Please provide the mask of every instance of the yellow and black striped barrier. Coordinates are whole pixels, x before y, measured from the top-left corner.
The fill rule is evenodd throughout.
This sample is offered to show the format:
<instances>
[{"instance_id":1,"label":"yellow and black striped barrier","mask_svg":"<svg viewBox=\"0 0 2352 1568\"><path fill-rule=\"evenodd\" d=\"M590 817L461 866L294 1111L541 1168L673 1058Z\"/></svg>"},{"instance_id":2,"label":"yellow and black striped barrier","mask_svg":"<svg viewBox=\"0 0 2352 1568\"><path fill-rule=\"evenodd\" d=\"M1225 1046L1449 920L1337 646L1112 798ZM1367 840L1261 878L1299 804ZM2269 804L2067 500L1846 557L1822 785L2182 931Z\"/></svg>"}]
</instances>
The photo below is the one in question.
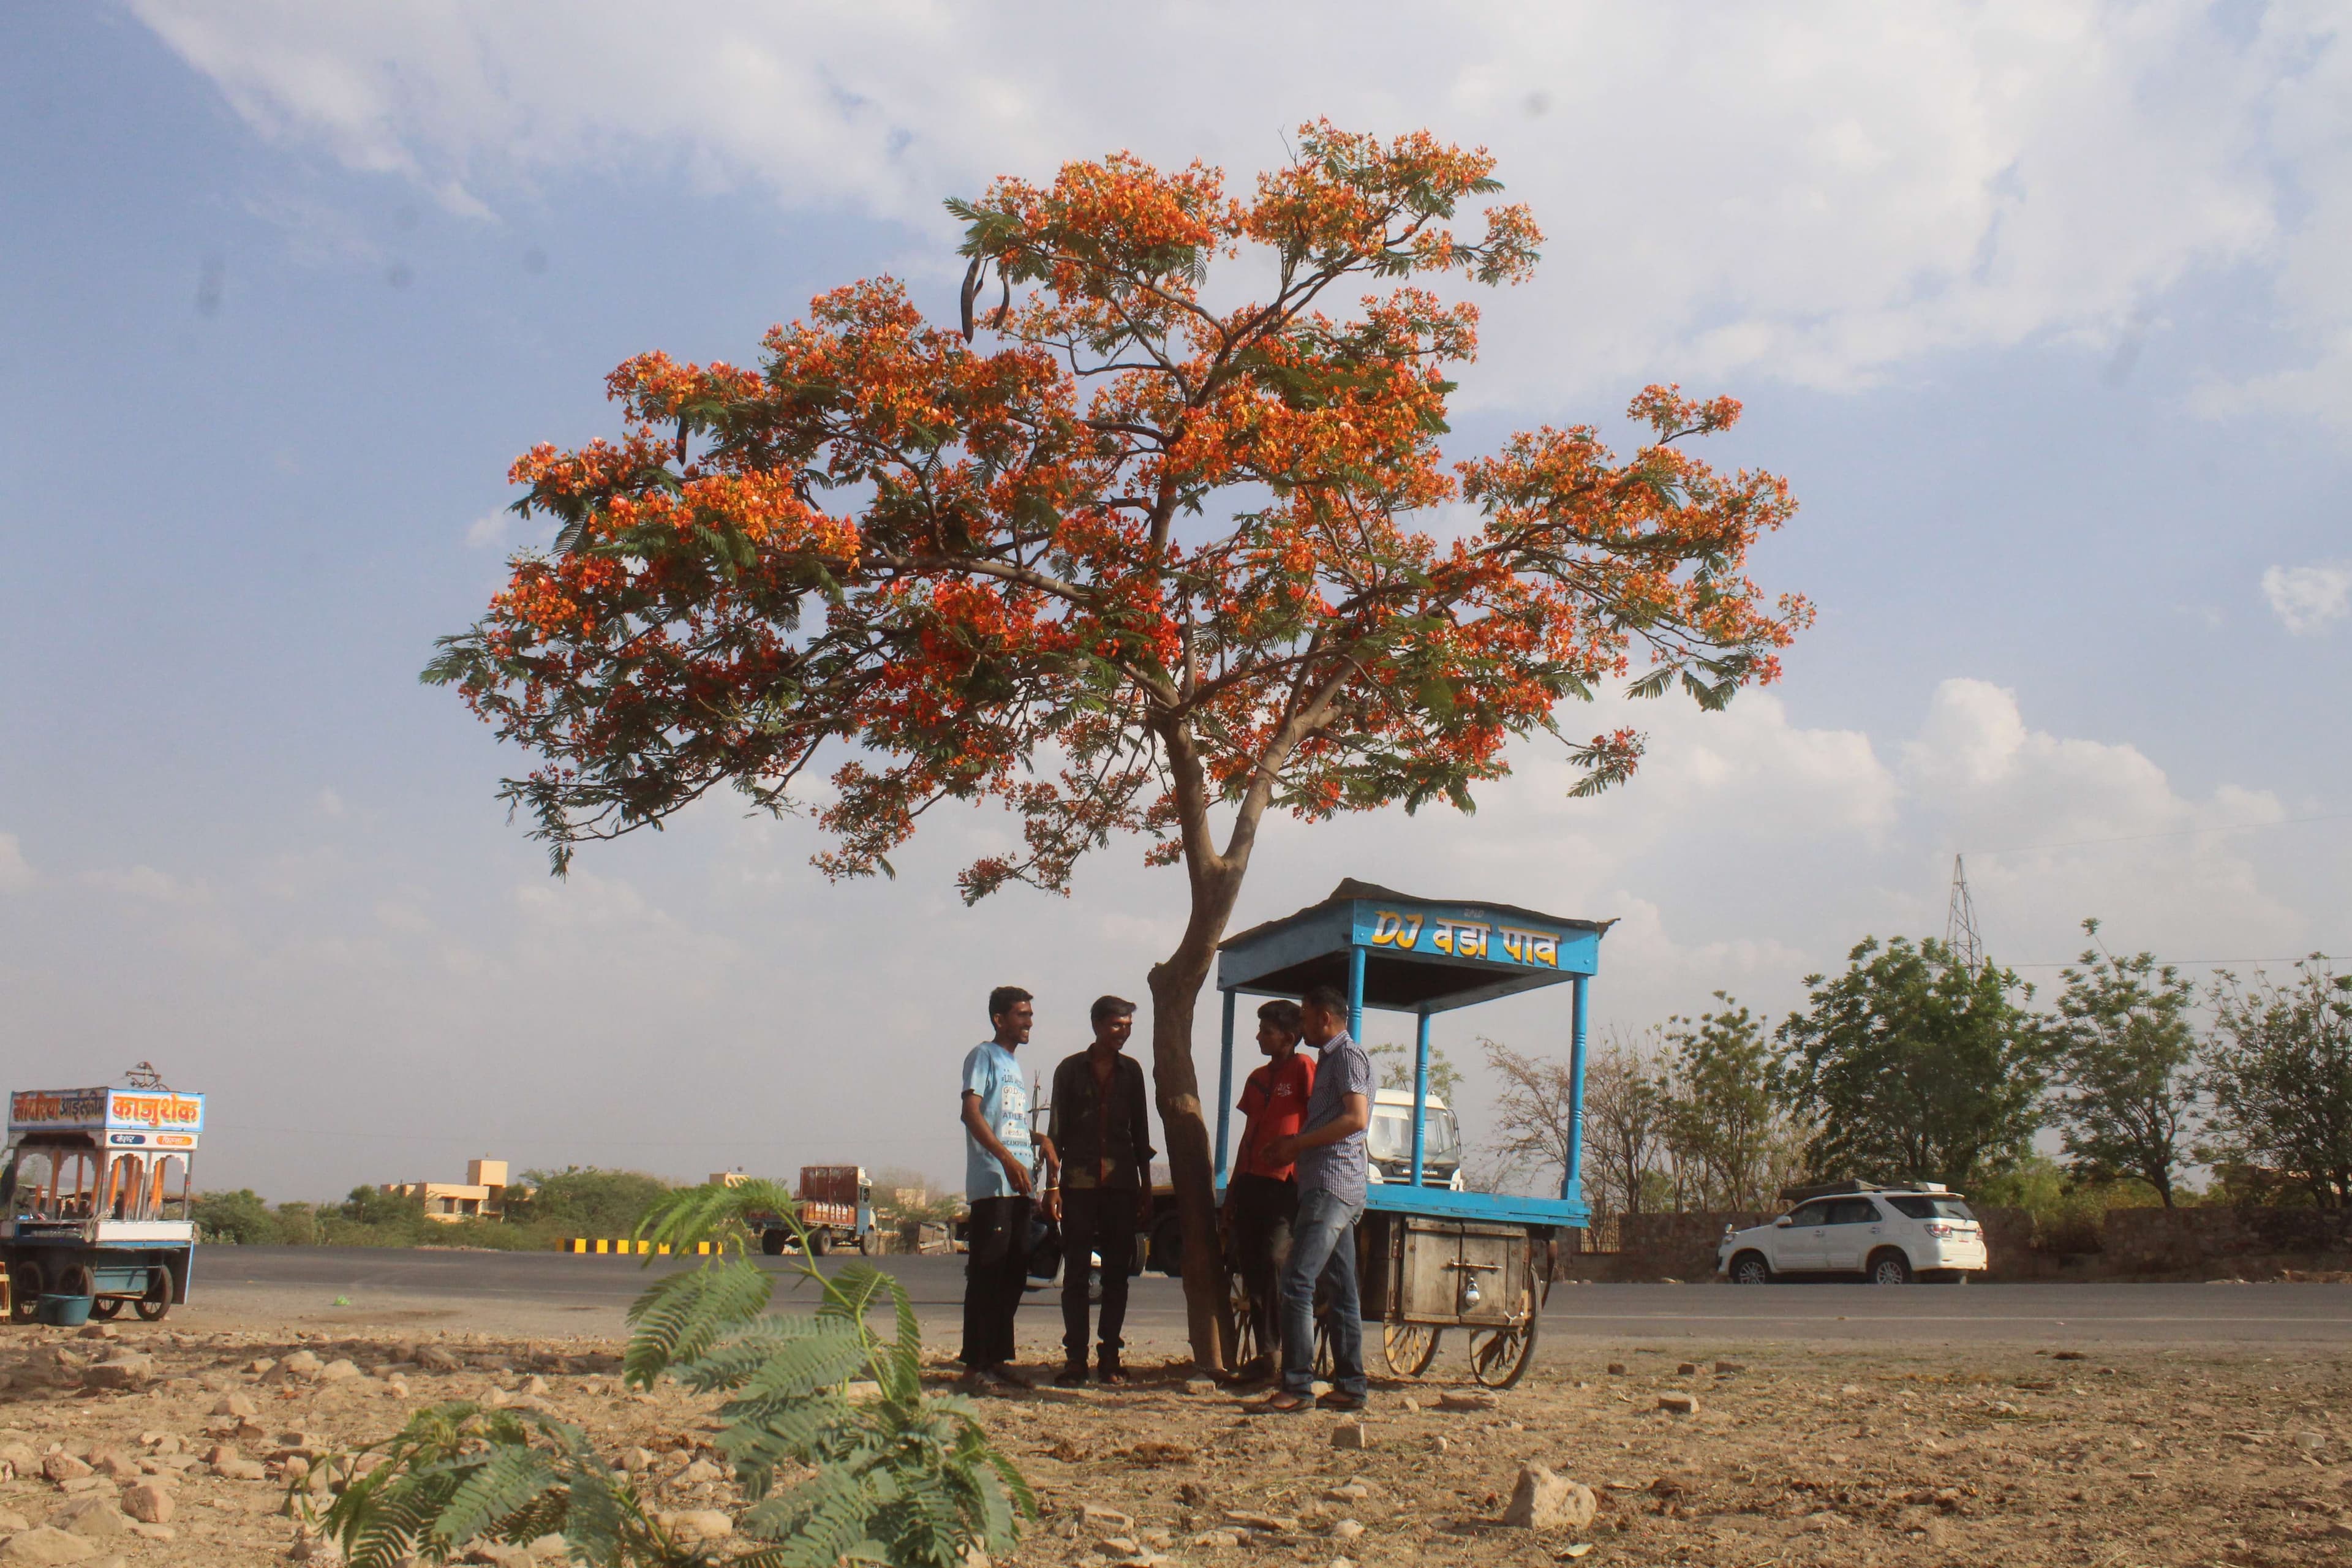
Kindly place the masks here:
<instances>
[{"instance_id":1,"label":"yellow and black striped barrier","mask_svg":"<svg viewBox=\"0 0 2352 1568\"><path fill-rule=\"evenodd\" d=\"M647 1240L625 1238L564 1238L559 1244L559 1251L576 1254L652 1256L668 1256L673 1249L667 1244L658 1245ZM692 1252L697 1255L710 1255L722 1250L719 1245L705 1241L695 1244Z\"/></svg>"}]
</instances>

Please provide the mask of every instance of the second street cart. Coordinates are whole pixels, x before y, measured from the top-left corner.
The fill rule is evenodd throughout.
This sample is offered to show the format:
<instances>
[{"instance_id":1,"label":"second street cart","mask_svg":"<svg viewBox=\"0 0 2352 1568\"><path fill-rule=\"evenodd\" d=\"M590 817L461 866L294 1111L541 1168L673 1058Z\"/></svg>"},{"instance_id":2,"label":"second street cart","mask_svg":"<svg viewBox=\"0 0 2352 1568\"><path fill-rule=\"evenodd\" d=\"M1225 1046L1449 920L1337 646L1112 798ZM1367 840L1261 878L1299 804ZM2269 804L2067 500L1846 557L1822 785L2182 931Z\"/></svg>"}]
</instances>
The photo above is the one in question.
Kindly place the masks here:
<instances>
[{"instance_id":1,"label":"second street cart","mask_svg":"<svg viewBox=\"0 0 2352 1568\"><path fill-rule=\"evenodd\" d=\"M1223 1187L1228 1165L1237 998L1242 994L1297 997L1318 984L1339 986L1349 1000L1349 1034L1360 1041L1366 1008L1410 1013L1417 1023L1409 1148L1372 1152L1373 1174L1357 1251L1363 1318L1379 1325L1387 1367L1398 1375L1417 1375L1432 1364L1447 1327L1466 1331L1472 1374L1483 1384L1506 1388L1518 1380L1531 1359L1551 1274L1552 1239L1558 1230L1590 1224L1580 1185L1580 1152L1589 984L1597 972L1600 941L1612 922L1557 916L1507 904L1432 901L1349 879L1322 901L1236 935L1221 945L1217 984L1223 999L1215 1181ZM1428 1169L1431 1023L1436 1014L1565 982L1570 987L1570 1113L1561 1185L1557 1197L1456 1191Z\"/></svg>"},{"instance_id":2,"label":"second street cart","mask_svg":"<svg viewBox=\"0 0 2352 1568\"><path fill-rule=\"evenodd\" d=\"M205 1096L144 1086L14 1091L10 1099L8 1153L0 1168L0 1255L10 1278L14 1320L31 1321L44 1295L89 1299L91 1315L107 1320L130 1304L143 1320L157 1321L186 1298L196 1229L191 1212L190 1166L202 1131Z\"/></svg>"}]
</instances>

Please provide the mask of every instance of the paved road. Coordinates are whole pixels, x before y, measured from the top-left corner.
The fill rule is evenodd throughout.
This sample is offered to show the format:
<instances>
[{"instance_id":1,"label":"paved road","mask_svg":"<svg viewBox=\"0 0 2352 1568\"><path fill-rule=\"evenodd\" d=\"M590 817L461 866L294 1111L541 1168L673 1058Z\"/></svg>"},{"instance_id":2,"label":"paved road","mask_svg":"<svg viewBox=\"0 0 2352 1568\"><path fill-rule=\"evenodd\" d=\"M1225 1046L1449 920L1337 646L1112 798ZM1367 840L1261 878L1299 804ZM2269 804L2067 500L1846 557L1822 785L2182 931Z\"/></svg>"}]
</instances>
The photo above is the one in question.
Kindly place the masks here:
<instances>
[{"instance_id":1,"label":"paved road","mask_svg":"<svg viewBox=\"0 0 2352 1568\"><path fill-rule=\"evenodd\" d=\"M1722 1344L1780 1341L1931 1345L1977 1343L2307 1348L2352 1346L2352 1285L2072 1284L1883 1288L1862 1285L1789 1285L1748 1289L1706 1285L1561 1285L1553 1289L1542 1325L1546 1342ZM625 1305L656 1276L638 1260L614 1257L357 1248L211 1247L199 1254L192 1294L192 1328L208 1317L397 1321L533 1332L619 1333ZM961 1258L910 1256L880 1260L907 1285L931 1337L952 1332L961 1298ZM1175 1347L1184 1330L1177 1282L1149 1274L1134 1282L1130 1338ZM1032 1293L1023 1337L1049 1342L1057 1290ZM763 1266L788 1272L797 1260L762 1260Z\"/></svg>"}]
</instances>

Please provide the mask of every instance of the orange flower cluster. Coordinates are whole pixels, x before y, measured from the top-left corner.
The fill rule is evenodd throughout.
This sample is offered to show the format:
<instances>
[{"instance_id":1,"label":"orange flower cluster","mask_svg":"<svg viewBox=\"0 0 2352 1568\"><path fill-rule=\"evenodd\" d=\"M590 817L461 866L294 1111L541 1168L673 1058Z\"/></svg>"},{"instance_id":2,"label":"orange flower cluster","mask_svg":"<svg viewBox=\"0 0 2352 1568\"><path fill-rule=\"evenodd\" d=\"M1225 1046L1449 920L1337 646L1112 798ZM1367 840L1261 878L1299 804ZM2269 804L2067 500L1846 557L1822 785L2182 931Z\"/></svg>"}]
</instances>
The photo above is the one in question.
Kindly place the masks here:
<instances>
[{"instance_id":1,"label":"orange flower cluster","mask_svg":"<svg viewBox=\"0 0 2352 1568\"><path fill-rule=\"evenodd\" d=\"M1454 372L1475 355L1477 312L1426 286L1446 273L1493 285L1528 276L1541 238L1525 208L1494 203L1494 159L1418 132L1384 141L1319 123L1300 128L1297 156L1236 199L1213 168L1160 172L1127 153L1065 167L1049 185L1006 178L951 209L967 224L963 319L936 324L888 278L836 289L766 337L759 370L638 355L608 379L625 426L616 439L526 453L510 476L560 528L555 552L523 557L480 625L448 640L431 671L544 764L507 787L557 847L657 821L724 783L771 810L796 810L795 781L812 765L830 769L828 872L877 871L939 799L995 799L1021 817L1024 846L967 870L970 897L1015 879L1062 888L1077 858L1121 832L1150 837L1153 858L1235 879L1265 810L1318 817L1395 802L1454 801L1506 771L1510 741L1552 726L1561 703L1627 677L1645 694L1677 685L1707 706L1779 673L1778 656L1811 616L1801 598L1769 601L1747 574L1749 551L1795 507L1780 479L1712 470L1687 446L1736 422L1738 405L1649 387L1631 405L1652 438L1622 460L1588 427L1521 433L1491 456L1450 462L1442 446ZM1276 291L1244 306L1204 302L1212 267L1247 249L1270 257ZM1596 788L1632 773L1641 741L1622 731L1573 751ZM1432 509L1468 500L1478 524L1441 539L1425 524Z\"/></svg>"}]
</instances>

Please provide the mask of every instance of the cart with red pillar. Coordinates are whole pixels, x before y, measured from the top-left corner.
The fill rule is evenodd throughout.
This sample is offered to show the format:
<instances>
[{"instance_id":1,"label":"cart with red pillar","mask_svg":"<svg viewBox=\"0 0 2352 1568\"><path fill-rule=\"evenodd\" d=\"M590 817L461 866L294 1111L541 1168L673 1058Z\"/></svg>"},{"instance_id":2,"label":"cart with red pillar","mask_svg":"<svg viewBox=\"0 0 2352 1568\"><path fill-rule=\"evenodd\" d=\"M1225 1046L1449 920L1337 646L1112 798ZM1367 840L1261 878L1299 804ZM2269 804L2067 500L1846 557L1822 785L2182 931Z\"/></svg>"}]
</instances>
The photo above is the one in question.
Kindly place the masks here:
<instances>
[{"instance_id":1,"label":"cart with red pillar","mask_svg":"<svg viewBox=\"0 0 2352 1568\"><path fill-rule=\"evenodd\" d=\"M1507 904L1427 900L1349 879L1318 904L1235 935L1221 945L1217 980L1223 1002L1215 1178L1221 1190L1227 1177L1234 1092L1237 1002L1242 996L1299 997L1313 985L1332 984L1349 998L1349 1035L1360 1041L1366 1009L1409 1013L1416 1026L1410 1155L1394 1180L1373 1181L1357 1242L1364 1322L1375 1325L1389 1370L1416 1376L1432 1365L1446 1328L1466 1331L1471 1371L1480 1384L1504 1388L1517 1382L1532 1358L1559 1231L1589 1225L1580 1171L1589 990L1608 922L1559 916ZM1423 1182L1433 1018L1475 1004L1563 984L1570 987L1568 1028L1571 1107L1562 1181L1557 1196L1453 1191Z\"/></svg>"}]
</instances>

